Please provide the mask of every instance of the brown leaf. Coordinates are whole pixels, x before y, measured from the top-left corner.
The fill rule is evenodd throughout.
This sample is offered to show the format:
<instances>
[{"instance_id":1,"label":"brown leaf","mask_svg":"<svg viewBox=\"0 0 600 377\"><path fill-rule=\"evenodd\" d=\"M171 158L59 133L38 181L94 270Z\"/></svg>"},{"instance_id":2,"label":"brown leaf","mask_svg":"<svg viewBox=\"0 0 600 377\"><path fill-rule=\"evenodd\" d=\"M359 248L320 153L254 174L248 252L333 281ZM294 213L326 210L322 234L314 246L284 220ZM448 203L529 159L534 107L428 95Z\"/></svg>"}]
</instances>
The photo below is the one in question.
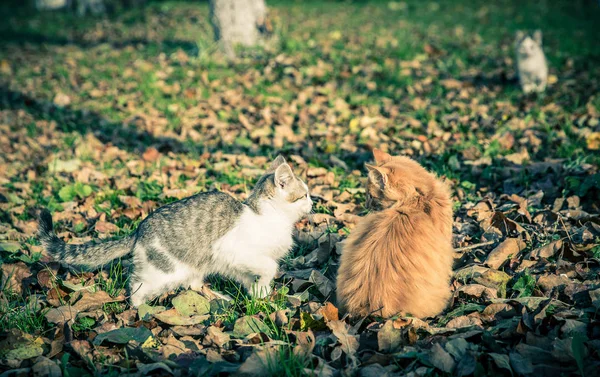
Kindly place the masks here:
<instances>
[{"instance_id":1,"label":"brown leaf","mask_svg":"<svg viewBox=\"0 0 600 377\"><path fill-rule=\"evenodd\" d=\"M86 311L97 309L106 303L111 302L116 300L111 298L109 294L103 291L98 291L90 293L84 290L82 296L73 306L77 310L81 312Z\"/></svg>"},{"instance_id":2,"label":"brown leaf","mask_svg":"<svg viewBox=\"0 0 600 377\"><path fill-rule=\"evenodd\" d=\"M444 79L446 80L441 80L440 82L443 87L447 89L459 89L463 87L463 83L462 82L455 79Z\"/></svg>"},{"instance_id":3,"label":"brown leaf","mask_svg":"<svg viewBox=\"0 0 600 377\"><path fill-rule=\"evenodd\" d=\"M23 291L23 280L32 276L32 274L29 268L25 263L21 262L15 263L5 263L0 266L0 271L2 274L1 286L3 291L7 290L16 294L20 295Z\"/></svg>"},{"instance_id":4,"label":"brown leaf","mask_svg":"<svg viewBox=\"0 0 600 377\"><path fill-rule=\"evenodd\" d=\"M79 313L82 312L97 309L106 303L116 301L103 291L99 291L91 293L85 290L82 290L83 293L81 298L73 305L66 305L51 309L44 315L48 322L58 324L74 320Z\"/></svg>"},{"instance_id":5,"label":"brown leaf","mask_svg":"<svg viewBox=\"0 0 600 377\"><path fill-rule=\"evenodd\" d=\"M63 93L57 93L54 98L53 100L54 104L60 107L64 107L70 105L71 103L71 98L67 95Z\"/></svg>"},{"instance_id":6,"label":"brown leaf","mask_svg":"<svg viewBox=\"0 0 600 377\"><path fill-rule=\"evenodd\" d=\"M41 356L36 359L32 368L32 373L34 377L43 377L41 376L50 377L62 377L62 372L60 366L55 362L44 356Z\"/></svg>"},{"instance_id":7,"label":"brown leaf","mask_svg":"<svg viewBox=\"0 0 600 377\"><path fill-rule=\"evenodd\" d=\"M111 223L104 221L97 221L95 225L95 230L100 233L115 233L119 231L119 227Z\"/></svg>"},{"instance_id":8,"label":"brown leaf","mask_svg":"<svg viewBox=\"0 0 600 377\"><path fill-rule=\"evenodd\" d=\"M307 177L312 178L326 175L328 172L325 168L319 167L320 168L314 167L310 167L307 171Z\"/></svg>"},{"instance_id":9,"label":"brown leaf","mask_svg":"<svg viewBox=\"0 0 600 377\"><path fill-rule=\"evenodd\" d=\"M119 200L128 207L131 208L138 208L142 207L142 203L140 199L134 196L131 196L119 195Z\"/></svg>"},{"instance_id":10,"label":"brown leaf","mask_svg":"<svg viewBox=\"0 0 600 377\"><path fill-rule=\"evenodd\" d=\"M45 269L40 271L39 271L37 275L37 279L38 283L41 287L49 289L53 287L54 285L55 279L51 271Z\"/></svg>"},{"instance_id":11,"label":"brown leaf","mask_svg":"<svg viewBox=\"0 0 600 377\"><path fill-rule=\"evenodd\" d=\"M448 373L452 373L452 372L456 366L456 363L450 354L438 343L436 343L431 347L429 354L429 359L432 365L438 369L444 372Z\"/></svg>"},{"instance_id":12,"label":"brown leaf","mask_svg":"<svg viewBox=\"0 0 600 377\"><path fill-rule=\"evenodd\" d=\"M68 296L68 293L64 292L61 288L57 287L51 289L47 292L46 299L51 306L57 307L61 306L64 301L65 301L65 297Z\"/></svg>"},{"instance_id":13,"label":"brown leaf","mask_svg":"<svg viewBox=\"0 0 600 377\"><path fill-rule=\"evenodd\" d=\"M473 316L460 316L454 318L447 323L445 327L452 328L461 328L475 326L482 327L483 323L481 319L477 317Z\"/></svg>"},{"instance_id":14,"label":"brown leaf","mask_svg":"<svg viewBox=\"0 0 600 377\"><path fill-rule=\"evenodd\" d=\"M491 319L498 320L504 318L509 318L517 315L517 313L513 306L505 303L493 303L488 305L481 314L483 317L487 317Z\"/></svg>"},{"instance_id":15,"label":"brown leaf","mask_svg":"<svg viewBox=\"0 0 600 377\"><path fill-rule=\"evenodd\" d=\"M533 260L537 260L541 258L548 258L553 257L559 253L560 253L563 248L563 240L557 240L549 244L533 250L529 253L529 259Z\"/></svg>"},{"instance_id":16,"label":"brown leaf","mask_svg":"<svg viewBox=\"0 0 600 377\"><path fill-rule=\"evenodd\" d=\"M65 338L63 328L58 328L54 335L54 339L51 342L50 346L50 350L46 356L46 357L51 358L52 358L57 355L63 351L65 342Z\"/></svg>"},{"instance_id":17,"label":"brown leaf","mask_svg":"<svg viewBox=\"0 0 600 377\"><path fill-rule=\"evenodd\" d=\"M264 376L269 375L269 360L274 360L277 356L277 350L273 348L262 347L262 348L256 350L242 363L237 372L236 375L241 376L253 376L260 377Z\"/></svg>"},{"instance_id":18,"label":"brown leaf","mask_svg":"<svg viewBox=\"0 0 600 377\"><path fill-rule=\"evenodd\" d=\"M148 147L145 151L142 156L143 160L149 162L153 162L157 161L160 157L160 153L157 149L153 147Z\"/></svg>"},{"instance_id":19,"label":"brown leaf","mask_svg":"<svg viewBox=\"0 0 600 377\"><path fill-rule=\"evenodd\" d=\"M378 348L380 352L388 353L395 352L401 345L403 338L402 334L403 334L402 330L396 327L393 320L387 320L383 326L377 333Z\"/></svg>"},{"instance_id":20,"label":"brown leaf","mask_svg":"<svg viewBox=\"0 0 600 377\"><path fill-rule=\"evenodd\" d=\"M565 287L571 283L570 279L566 276L559 275L551 273L547 273L538 277L537 284L541 291L545 293L550 293L553 289L557 288L562 291Z\"/></svg>"},{"instance_id":21,"label":"brown leaf","mask_svg":"<svg viewBox=\"0 0 600 377\"><path fill-rule=\"evenodd\" d=\"M499 269L510 257L514 257L522 250L527 246L525 242L519 238L507 238L499 245L490 252L485 262L485 264L494 269Z\"/></svg>"},{"instance_id":22,"label":"brown leaf","mask_svg":"<svg viewBox=\"0 0 600 377\"><path fill-rule=\"evenodd\" d=\"M90 342L86 340L73 340L68 344L71 349L83 360L90 362L93 360L92 349Z\"/></svg>"},{"instance_id":23,"label":"brown leaf","mask_svg":"<svg viewBox=\"0 0 600 377\"><path fill-rule=\"evenodd\" d=\"M339 316L338 309L331 302L327 302L324 306L320 308L320 312L323 316L326 321L335 321L339 320Z\"/></svg>"},{"instance_id":24,"label":"brown leaf","mask_svg":"<svg viewBox=\"0 0 600 377\"><path fill-rule=\"evenodd\" d=\"M349 224L354 224L358 223L361 219L361 217L357 215L349 213L343 213L343 214L337 217L337 219Z\"/></svg>"},{"instance_id":25,"label":"brown leaf","mask_svg":"<svg viewBox=\"0 0 600 377\"><path fill-rule=\"evenodd\" d=\"M326 277L320 272L317 270L313 270L310 275L308 280L315 285L320 293L326 298L330 297L331 293L335 288L335 285L331 281L331 280Z\"/></svg>"},{"instance_id":26,"label":"brown leaf","mask_svg":"<svg viewBox=\"0 0 600 377\"><path fill-rule=\"evenodd\" d=\"M214 326L209 326L207 329L207 334L203 340L203 344L208 347L216 347L220 348L224 347L224 345L230 341L230 335L224 333L218 328Z\"/></svg>"},{"instance_id":27,"label":"brown leaf","mask_svg":"<svg viewBox=\"0 0 600 377\"><path fill-rule=\"evenodd\" d=\"M513 220L507 217L502 212L496 211L491 218L482 220L481 226L485 229L489 229L491 226L497 229L506 237L513 237L520 236L526 239L530 238L528 234L524 228Z\"/></svg>"},{"instance_id":28,"label":"brown leaf","mask_svg":"<svg viewBox=\"0 0 600 377\"><path fill-rule=\"evenodd\" d=\"M290 310L288 309L281 309L283 310L278 310L274 312L269 315L270 320L274 323L279 327L284 327L288 325L289 321Z\"/></svg>"},{"instance_id":29,"label":"brown leaf","mask_svg":"<svg viewBox=\"0 0 600 377\"><path fill-rule=\"evenodd\" d=\"M183 199L190 196L194 194L195 193L191 190L185 189L170 189L164 188L163 191L164 196L167 197L179 199Z\"/></svg>"},{"instance_id":30,"label":"brown leaf","mask_svg":"<svg viewBox=\"0 0 600 377\"><path fill-rule=\"evenodd\" d=\"M173 358L173 354L175 357L182 354L191 352L191 350L181 341L177 339L172 335L170 335L160 348L160 351L165 359Z\"/></svg>"},{"instance_id":31,"label":"brown leaf","mask_svg":"<svg viewBox=\"0 0 600 377\"><path fill-rule=\"evenodd\" d=\"M316 225L323 223L327 223L327 224L331 223L335 221L335 219L332 215L321 213L317 213L309 215L311 221Z\"/></svg>"},{"instance_id":32,"label":"brown leaf","mask_svg":"<svg viewBox=\"0 0 600 377\"><path fill-rule=\"evenodd\" d=\"M312 354L314 348L316 344L315 336L312 330L309 330L305 332L297 331L287 333L294 335L297 346L294 350L295 354L300 356L307 357Z\"/></svg>"},{"instance_id":33,"label":"brown leaf","mask_svg":"<svg viewBox=\"0 0 600 377\"><path fill-rule=\"evenodd\" d=\"M456 292L456 294L463 294L469 297L476 298L481 298L485 300L489 300L497 297L497 289L489 288L480 284L468 284L460 287Z\"/></svg>"},{"instance_id":34,"label":"brown leaf","mask_svg":"<svg viewBox=\"0 0 600 377\"><path fill-rule=\"evenodd\" d=\"M431 56L439 56L445 53L444 52L444 51L428 43L427 42L424 46L424 52Z\"/></svg>"},{"instance_id":35,"label":"brown leaf","mask_svg":"<svg viewBox=\"0 0 600 377\"><path fill-rule=\"evenodd\" d=\"M341 321L331 321L326 324L332 331L334 336L336 337L341 345L341 349L349 356L354 356L359 346L358 338L356 335L350 334L350 328L345 322Z\"/></svg>"}]
</instances>

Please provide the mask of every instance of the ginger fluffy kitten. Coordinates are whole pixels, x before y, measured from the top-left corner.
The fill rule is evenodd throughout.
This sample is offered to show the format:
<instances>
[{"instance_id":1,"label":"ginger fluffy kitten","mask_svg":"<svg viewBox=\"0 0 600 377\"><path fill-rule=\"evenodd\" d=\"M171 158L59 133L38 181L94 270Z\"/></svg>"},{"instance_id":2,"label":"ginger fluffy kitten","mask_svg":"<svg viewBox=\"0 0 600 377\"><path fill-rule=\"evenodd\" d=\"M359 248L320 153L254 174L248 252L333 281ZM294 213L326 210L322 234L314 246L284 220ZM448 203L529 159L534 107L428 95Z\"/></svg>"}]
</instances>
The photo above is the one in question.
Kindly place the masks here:
<instances>
[{"instance_id":1,"label":"ginger fluffy kitten","mask_svg":"<svg viewBox=\"0 0 600 377\"><path fill-rule=\"evenodd\" d=\"M422 318L438 315L447 305L451 294L449 283L452 272L453 255L452 240L452 206L448 186L408 157L392 156L375 148L373 152L376 163L375 167L368 165L367 206L373 212L362 219L345 242L337 279L337 292L338 304L352 314L361 316L372 314L387 318L399 314L408 314Z\"/></svg>"}]
</instances>

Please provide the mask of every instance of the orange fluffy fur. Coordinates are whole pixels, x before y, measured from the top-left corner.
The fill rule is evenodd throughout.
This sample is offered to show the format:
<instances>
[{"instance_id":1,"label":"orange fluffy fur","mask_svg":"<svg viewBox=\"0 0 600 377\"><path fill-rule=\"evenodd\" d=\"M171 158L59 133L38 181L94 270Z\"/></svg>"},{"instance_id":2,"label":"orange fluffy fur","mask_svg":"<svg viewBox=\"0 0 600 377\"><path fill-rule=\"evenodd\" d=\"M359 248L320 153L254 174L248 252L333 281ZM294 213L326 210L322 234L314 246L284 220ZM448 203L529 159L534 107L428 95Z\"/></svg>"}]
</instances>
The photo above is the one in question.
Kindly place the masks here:
<instances>
[{"instance_id":1,"label":"orange fluffy fur","mask_svg":"<svg viewBox=\"0 0 600 377\"><path fill-rule=\"evenodd\" d=\"M367 166L369 173L367 192L367 207L374 212L362 219L345 242L337 279L337 292L338 304L351 314L364 316L370 314L389 317L399 314L423 318L437 315L447 306L451 293L449 285L452 269L453 256L452 239L452 206L448 186L408 157L393 156L378 150L374 150L375 166Z\"/></svg>"}]
</instances>

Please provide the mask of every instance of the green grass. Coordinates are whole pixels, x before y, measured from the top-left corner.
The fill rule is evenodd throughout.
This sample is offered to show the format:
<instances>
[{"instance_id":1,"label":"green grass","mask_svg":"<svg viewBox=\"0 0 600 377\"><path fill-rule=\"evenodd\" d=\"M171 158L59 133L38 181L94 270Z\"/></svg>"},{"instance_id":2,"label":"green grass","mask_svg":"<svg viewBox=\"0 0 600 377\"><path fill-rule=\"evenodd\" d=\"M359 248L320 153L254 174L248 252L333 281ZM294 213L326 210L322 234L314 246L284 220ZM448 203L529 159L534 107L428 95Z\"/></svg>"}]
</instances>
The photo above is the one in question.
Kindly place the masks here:
<instances>
[{"instance_id":1,"label":"green grass","mask_svg":"<svg viewBox=\"0 0 600 377\"><path fill-rule=\"evenodd\" d=\"M72 329L77 332L81 332L91 330L92 328L96 322L94 319L87 317L78 317L74 324L72 325Z\"/></svg>"},{"instance_id":2,"label":"green grass","mask_svg":"<svg viewBox=\"0 0 600 377\"><path fill-rule=\"evenodd\" d=\"M159 183L155 181L145 182L141 181L138 186L136 193L136 196L142 201L154 200L158 200L161 194L162 194L163 186Z\"/></svg>"},{"instance_id":3,"label":"green grass","mask_svg":"<svg viewBox=\"0 0 600 377\"><path fill-rule=\"evenodd\" d=\"M310 365L310 357L307 356L290 346L279 346L273 351L267 353L266 360L266 369L268 372L268 376L277 377L281 376L288 377L299 377L318 376L321 374Z\"/></svg>"},{"instance_id":4,"label":"green grass","mask_svg":"<svg viewBox=\"0 0 600 377\"><path fill-rule=\"evenodd\" d=\"M116 298L120 295L125 293L128 283L129 277L124 270L120 260L114 260L109 266L107 272L107 277L105 278L102 273L98 274L97 284L97 288L108 293L111 297ZM112 302L110 303L104 304L104 311L111 313L120 313L126 309L126 302Z\"/></svg>"},{"instance_id":5,"label":"green grass","mask_svg":"<svg viewBox=\"0 0 600 377\"><path fill-rule=\"evenodd\" d=\"M231 280L214 276L208 279L212 289L227 295L233 299L229 306L214 317L225 321L228 325L233 325L236 319L243 315L255 315L260 314L265 317L265 323L270 329L268 335L273 339L280 339L285 335L282 329L278 328L274 322L270 320L269 315L277 311L287 309L285 294L289 291L287 287L280 288L273 297L262 299L253 297L246 292L239 284Z\"/></svg>"},{"instance_id":6,"label":"green grass","mask_svg":"<svg viewBox=\"0 0 600 377\"><path fill-rule=\"evenodd\" d=\"M18 329L26 333L33 334L39 334L46 329L48 325L44 316L47 310L41 310L35 296L30 296L31 300L25 300L22 296L5 289L2 293L3 297L0 300L0 331L5 331L11 329Z\"/></svg>"},{"instance_id":7,"label":"green grass","mask_svg":"<svg viewBox=\"0 0 600 377\"><path fill-rule=\"evenodd\" d=\"M536 282L535 277L532 276L529 270L526 269L518 278L512 287L513 292L518 292L517 296L518 298L523 297L531 297L536 287Z\"/></svg>"}]
</instances>

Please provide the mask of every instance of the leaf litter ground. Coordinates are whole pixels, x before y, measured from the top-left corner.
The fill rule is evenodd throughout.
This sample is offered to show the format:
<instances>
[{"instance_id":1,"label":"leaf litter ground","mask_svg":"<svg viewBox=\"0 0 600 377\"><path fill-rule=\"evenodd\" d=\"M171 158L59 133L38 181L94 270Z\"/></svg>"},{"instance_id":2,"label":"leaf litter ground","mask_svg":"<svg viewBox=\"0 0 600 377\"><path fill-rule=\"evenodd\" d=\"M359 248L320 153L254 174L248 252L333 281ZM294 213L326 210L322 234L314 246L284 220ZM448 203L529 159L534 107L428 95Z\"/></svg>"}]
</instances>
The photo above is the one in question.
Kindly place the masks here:
<instances>
[{"instance_id":1,"label":"leaf litter ground","mask_svg":"<svg viewBox=\"0 0 600 377\"><path fill-rule=\"evenodd\" d=\"M432 3L412 2L271 4L275 40L262 50L244 53L234 65L214 54L206 6L180 2L159 2L101 19L77 19L65 14L32 14L14 10L0 29L0 252L2 263L0 369L43 375L284 375L291 376L580 375L595 376L600 365L600 328L597 315L600 304L600 172L600 72L596 4L576 6L564 1L534 4L475 2ZM174 291L136 310L128 307L125 289L131 261L123 258L99 271L80 271L51 261L35 239L34 207L45 206L53 211L59 236L73 243L128 235L153 208L199 192L218 188L243 200L269 160L282 151L312 189L316 214L296 226L297 246L283 262L270 300L252 300L233 282L213 277L202 292ZM413 157L451 183L455 205L455 269L452 303L442 315L425 321L412 318L345 318L334 305L334 283L342 242L364 212L364 167L373 146ZM517 28L543 28L552 82L545 96L523 96L516 85L511 37Z\"/></svg>"}]
</instances>

